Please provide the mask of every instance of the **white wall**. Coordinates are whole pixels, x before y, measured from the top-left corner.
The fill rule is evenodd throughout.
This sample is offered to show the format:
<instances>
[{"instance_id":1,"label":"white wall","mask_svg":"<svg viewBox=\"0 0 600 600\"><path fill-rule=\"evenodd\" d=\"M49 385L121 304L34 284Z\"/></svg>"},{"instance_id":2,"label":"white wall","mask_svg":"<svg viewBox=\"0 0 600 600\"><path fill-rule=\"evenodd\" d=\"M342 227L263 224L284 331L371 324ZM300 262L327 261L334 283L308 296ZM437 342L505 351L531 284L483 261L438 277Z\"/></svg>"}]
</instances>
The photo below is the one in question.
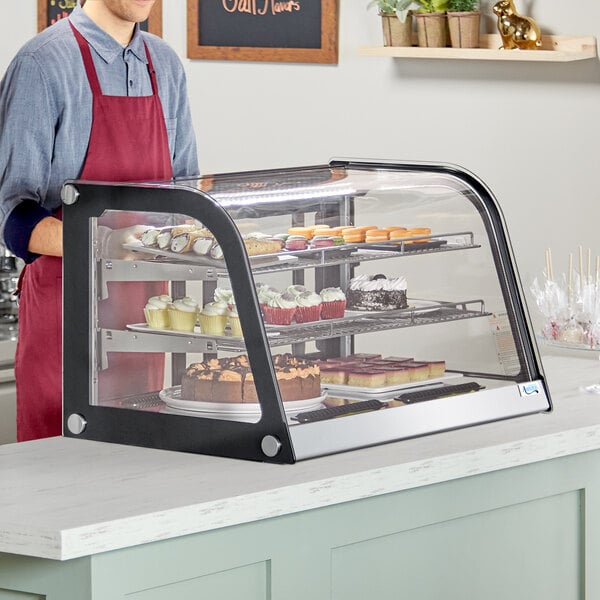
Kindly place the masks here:
<instances>
[{"instance_id":1,"label":"white wall","mask_svg":"<svg viewBox=\"0 0 600 600\"><path fill-rule=\"evenodd\" d=\"M560 64L470 61L401 60L358 56L358 47L382 45L379 20L374 11L366 11L367 0L340 0L339 65L315 65L186 60L185 0L164 0L164 38L180 53L187 70L202 171L206 173L323 163L336 156L448 162L460 164L481 177L497 196L505 214L525 287L544 266L544 249L551 245L555 259L554 273L566 268L568 251L576 251L579 243L599 255L598 228L600 213L598 142L600 135L600 63L594 60ZM596 0L579 0L568 13L563 0L517 0L520 9L535 17L546 33L600 36L600 3ZM35 33L37 0L10 2L12 18L0 20L0 73L20 45ZM495 25L491 16L485 18L485 30L495 32ZM483 11L489 16L492 0L484 0Z\"/></svg>"}]
</instances>

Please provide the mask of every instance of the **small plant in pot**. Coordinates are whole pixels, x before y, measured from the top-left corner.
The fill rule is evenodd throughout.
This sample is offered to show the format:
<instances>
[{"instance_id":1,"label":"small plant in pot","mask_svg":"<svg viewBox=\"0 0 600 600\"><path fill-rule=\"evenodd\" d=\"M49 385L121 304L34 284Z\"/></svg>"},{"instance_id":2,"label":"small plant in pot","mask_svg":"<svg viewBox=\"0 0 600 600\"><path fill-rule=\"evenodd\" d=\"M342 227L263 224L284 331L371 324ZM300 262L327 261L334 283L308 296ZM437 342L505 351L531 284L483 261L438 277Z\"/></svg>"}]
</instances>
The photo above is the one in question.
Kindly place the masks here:
<instances>
[{"instance_id":1,"label":"small plant in pot","mask_svg":"<svg viewBox=\"0 0 600 600\"><path fill-rule=\"evenodd\" d=\"M418 7L415 14L417 25L418 45L422 47L445 47L447 44L447 26L446 13L448 0L415 0L415 3Z\"/></svg>"},{"instance_id":2,"label":"small plant in pot","mask_svg":"<svg viewBox=\"0 0 600 600\"><path fill-rule=\"evenodd\" d=\"M371 0L366 8L377 7L382 20L382 24L385 46L412 46L412 18L411 7L415 4L413 0Z\"/></svg>"},{"instance_id":3,"label":"small plant in pot","mask_svg":"<svg viewBox=\"0 0 600 600\"><path fill-rule=\"evenodd\" d=\"M479 4L479 0L448 0L447 15L451 46L455 48L475 48L479 47L480 20Z\"/></svg>"}]
</instances>

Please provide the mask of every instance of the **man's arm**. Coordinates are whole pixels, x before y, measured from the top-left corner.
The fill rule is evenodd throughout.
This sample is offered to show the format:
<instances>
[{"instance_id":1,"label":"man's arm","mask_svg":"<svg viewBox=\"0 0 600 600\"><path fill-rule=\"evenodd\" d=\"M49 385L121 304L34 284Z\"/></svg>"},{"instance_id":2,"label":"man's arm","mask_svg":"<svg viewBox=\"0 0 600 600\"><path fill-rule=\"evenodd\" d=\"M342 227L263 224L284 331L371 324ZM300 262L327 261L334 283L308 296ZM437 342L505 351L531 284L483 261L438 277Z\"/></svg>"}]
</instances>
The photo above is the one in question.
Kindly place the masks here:
<instances>
[{"instance_id":1,"label":"man's arm","mask_svg":"<svg viewBox=\"0 0 600 600\"><path fill-rule=\"evenodd\" d=\"M32 232L29 240L28 251L34 254L62 257L63 252L62 237L63 225L61 221L53 217L46 217L37 223Z\"/></svg>"}]
</instances>

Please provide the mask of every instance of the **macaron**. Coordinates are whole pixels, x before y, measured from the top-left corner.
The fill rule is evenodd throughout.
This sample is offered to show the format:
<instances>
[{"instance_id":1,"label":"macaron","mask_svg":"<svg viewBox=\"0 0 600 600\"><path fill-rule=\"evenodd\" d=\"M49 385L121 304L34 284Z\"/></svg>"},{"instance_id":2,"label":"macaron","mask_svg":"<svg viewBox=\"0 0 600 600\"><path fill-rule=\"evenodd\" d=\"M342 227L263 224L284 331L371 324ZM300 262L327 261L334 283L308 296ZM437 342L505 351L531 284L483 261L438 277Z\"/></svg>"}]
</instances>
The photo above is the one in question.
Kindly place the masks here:
<instances>
[{"instance_id":1,"label":"macaron","mask_svg":"<svg viewBox=\"0 0 600 600\"><path fill-rule=\"evenodd\" d=\"M359 243L364 242L365 236L364 232L359 229L355 227L349 227L342 230L342 235L346 243Z\"/></svg>"},{"instance_id":2,"label":"macaron","mask_svg":"<svg viewBox=\"0 0 600 600\"><path fill-rule=\"evenodd\" d=\"M310 247L315 248L330 247L334 245L334 241L332 236L324 235L315 235L310 242Z\"/></svg>"},{"instance_id":3,"label":"macaron","mask_svg":"<svg viewBox=\"0 0 600 600\"><path fill-rule=\"evenodd\" d=\"M347 228L347 226L335 226L337 227L332 227L328 229L327 234L335 237L336 236L341 236L342 234L343 229Z\"/></svg>"},{"instance_id":4,"label":"macaron","mask_svg":"<svg viewBox=\"0 0 600 600\"><path fill-rule=\"evenodd\" d=\"M365 241L368 243L388 241L389 237L389 233L383 229L372 229L366 231L365 236Z\"/></svg>"},{"instance_id":5,"label":"macaron","mask_svg":"<svg viewBox=\"0 0 600 600\"><path fill-rule=\"evenodd\" d=\"M303 250L307 248L307 238L302 235L289 235L285 242L285 249L293 251Z\"/></svg>"},{"instance_id":6,"label":"macaron","mask_svg":"<svg viewBox=\"0 0 600 600\"><path fill-rule=\"evenodd\" d=\"M313 237L313 227L303 227L297 226L299 227L289 227L288 232L291 236L295 236L299 235L302 236L307 240Z\"/></svg>"},{"instance_id":7,"label":"macaron","mask_svg":"<svg viewBox=\"0 0 600 600\"><path fill-rule=\"evenodd\" d=\"M426 227L419 227L415 228L410 228L408 231L412 237L423 237L423 239L413 240L412 243L420 243L430 241L430 238L426 237L431 233L431 229Z\"/></svg>"}]
</instances>

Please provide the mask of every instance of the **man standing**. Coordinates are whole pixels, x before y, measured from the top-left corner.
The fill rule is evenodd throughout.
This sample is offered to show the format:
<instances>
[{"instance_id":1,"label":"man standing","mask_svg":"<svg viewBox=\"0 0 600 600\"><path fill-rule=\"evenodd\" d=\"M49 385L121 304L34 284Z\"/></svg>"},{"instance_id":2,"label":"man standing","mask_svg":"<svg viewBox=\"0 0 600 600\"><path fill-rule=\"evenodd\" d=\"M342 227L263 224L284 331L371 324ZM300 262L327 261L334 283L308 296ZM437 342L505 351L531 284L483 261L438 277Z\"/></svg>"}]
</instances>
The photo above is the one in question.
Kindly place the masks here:
<instances>
[{"instance_id":1,"label":"man standing","mask_svg":"<svg viewBox=\"0 0 600 600\"><path fill-rule=\"evenodd\" d=\"M87 0L85 4L28 42L15 57L0 84L0 228L6 247L27 262L20 285L19 336L15 366L17 385L17 439L21 441L59 435L62 430L62 234L60 190L65 179L116 181L155 181L198 174L197 155L183 68L176 54L160 38L141 31L138 24L147 19L155 0Z\"/></svg>"}]
</instances>

